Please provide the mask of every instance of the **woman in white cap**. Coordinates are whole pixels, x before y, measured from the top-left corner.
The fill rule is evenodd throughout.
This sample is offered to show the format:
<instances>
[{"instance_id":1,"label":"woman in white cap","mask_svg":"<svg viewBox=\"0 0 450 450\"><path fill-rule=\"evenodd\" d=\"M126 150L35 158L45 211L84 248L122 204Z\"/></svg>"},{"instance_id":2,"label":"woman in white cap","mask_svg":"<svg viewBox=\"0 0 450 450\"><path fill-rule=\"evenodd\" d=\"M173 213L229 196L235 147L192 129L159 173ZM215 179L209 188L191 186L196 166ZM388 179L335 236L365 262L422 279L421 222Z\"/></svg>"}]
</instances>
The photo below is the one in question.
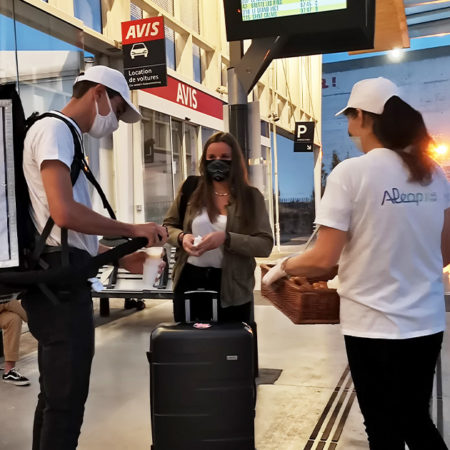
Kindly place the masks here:
<instances>
[{"instance_id":1,"label":"woman in white cap","mask_svg":"<svg viewBox=\"0 0 450 450\"><path fill-rule=\"evenodd\" d=\"M268 285L286 275L317 276L339 263L339 293L341 300L340 318L351 372L372 450L403 450L406 442L410 450L443 449L447 448L430 417L429 408L436 362L440 351L445 325L445 309L442 279L442 267L450 262L450 208L449 185L443 172L427 153L432 140L427 131L421 115L398 96L397 85L384 78L361 80L354 85L347 105L341 112L347 117L349 135L365 155L343 161L329 175L325 192L317 212L316 221L320 228L315 246L303 254L283 260L270 270L262 282Z\"/></svg>"}]
</instances>

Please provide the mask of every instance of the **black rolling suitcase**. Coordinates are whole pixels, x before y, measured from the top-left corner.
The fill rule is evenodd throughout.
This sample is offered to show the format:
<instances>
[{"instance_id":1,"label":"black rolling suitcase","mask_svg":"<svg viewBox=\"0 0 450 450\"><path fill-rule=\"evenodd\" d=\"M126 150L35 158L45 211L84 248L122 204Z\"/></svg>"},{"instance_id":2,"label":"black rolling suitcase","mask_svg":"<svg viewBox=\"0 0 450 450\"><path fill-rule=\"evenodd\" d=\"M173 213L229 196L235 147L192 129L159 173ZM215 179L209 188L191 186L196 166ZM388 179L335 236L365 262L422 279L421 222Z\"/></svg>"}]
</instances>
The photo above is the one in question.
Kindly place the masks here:
<instances>
[{"instance_id":1,"label":"black rolling suitcase","mask_svg":"<svg viewBox=\"0 0 450 450\"><path fill-rule=\"evenodd\" d=\"M253 335L250 327L244 323L219 324L211 322L199 323L171 323L158 325L151 334L149 355L151 378L150 383L151 419L153 443L152 450L254 450L255 385L253 367Z\"/></svg>"}]
</instances>

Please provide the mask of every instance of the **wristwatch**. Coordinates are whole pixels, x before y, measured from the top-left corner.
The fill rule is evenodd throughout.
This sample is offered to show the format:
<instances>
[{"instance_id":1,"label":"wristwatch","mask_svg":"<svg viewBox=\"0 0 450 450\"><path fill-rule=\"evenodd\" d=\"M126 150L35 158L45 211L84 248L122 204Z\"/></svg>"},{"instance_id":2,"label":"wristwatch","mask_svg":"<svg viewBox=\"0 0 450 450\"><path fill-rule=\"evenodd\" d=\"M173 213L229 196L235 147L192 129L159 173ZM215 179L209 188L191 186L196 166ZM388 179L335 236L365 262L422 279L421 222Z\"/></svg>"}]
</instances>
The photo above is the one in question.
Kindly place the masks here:
<instances>
[{"instance_id":1,"label":"wristwatch","mask_svg":"<svg viewBox=\"0 0 450 450\"><path fill-rule=\"evenodd\" d=\"M180 232L177 238L178 243L181 247L182 246L183 240L185 234L184 232Z\"/></svg>"}]
</instances>

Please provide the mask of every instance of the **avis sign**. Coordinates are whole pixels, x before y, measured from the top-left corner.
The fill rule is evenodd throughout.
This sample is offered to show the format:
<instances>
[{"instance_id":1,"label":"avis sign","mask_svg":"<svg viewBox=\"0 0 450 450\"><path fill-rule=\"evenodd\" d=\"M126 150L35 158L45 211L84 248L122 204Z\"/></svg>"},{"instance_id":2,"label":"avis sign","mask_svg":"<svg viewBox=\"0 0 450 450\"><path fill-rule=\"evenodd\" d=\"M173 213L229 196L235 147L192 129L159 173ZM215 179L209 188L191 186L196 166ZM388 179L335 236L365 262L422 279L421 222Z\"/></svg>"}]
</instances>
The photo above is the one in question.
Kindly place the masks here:
<instances>
[{"instance_id":1,"label":"avis sign","mask_svg":"<svg viewBox=\"0 0 450 450\"><path fill-rule=\"evenodd\" d=\"M294 148L294 152L312 152L314 148L314 138L315 122L295 122L295 133Z\"/></svg>"},{"instance_id":2,"label":"avis sign","mask_svg":"<svg viewBox=\"0 0 450 450\"><path fill-rule=\"evenodd\" d=\"M124 74L127 80L130 89L139 89L166 86L167 80L164 23L164 17L146 18L145 19L122 22L122 46L124 66Z\"/></svg>"}]
</instances>

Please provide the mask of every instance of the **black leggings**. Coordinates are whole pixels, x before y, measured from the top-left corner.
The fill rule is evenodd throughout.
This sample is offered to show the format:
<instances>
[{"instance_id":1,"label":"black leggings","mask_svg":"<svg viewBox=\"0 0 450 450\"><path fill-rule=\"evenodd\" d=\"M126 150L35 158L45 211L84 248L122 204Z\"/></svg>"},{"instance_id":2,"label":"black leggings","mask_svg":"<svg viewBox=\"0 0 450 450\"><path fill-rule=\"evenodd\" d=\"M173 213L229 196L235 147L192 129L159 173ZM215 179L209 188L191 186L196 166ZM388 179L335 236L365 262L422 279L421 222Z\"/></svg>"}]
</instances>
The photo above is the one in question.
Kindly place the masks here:
<instances>
[{"instance_id":1,"label":"black leggings","mask_svg":"<svg viewBox=\"0 0 450 450\"><path fill-rule=\"evenodd\" d=\"M218 292L218 322L227 322L242 321L247 323L251 323L251 302L241 305L222 308L220 303L221 269L209 267L199 267L187 263L184 267L177 285L174 291L173 308L175 321L180 322L185 321L185 291L202 289L209 290L213 290ZM210 316L210 302L205 300L204 306L196 304L194 320L209 320Z\"/></svg>"},{"instance_id":2,"label":"black leggings","mask_svg":"<svg viewBox=\"0 0 450 450\"><path fill-rule=\"evenodd\" d=\"M443 332L432 335L402 340L374 339L345 336L346 349L352 376L365 425L371 450L405 450L405 442L411 450L439 450L448 449L430 417L430 405L435 367L442 343Z\"/></svg>"}]
</instances>

